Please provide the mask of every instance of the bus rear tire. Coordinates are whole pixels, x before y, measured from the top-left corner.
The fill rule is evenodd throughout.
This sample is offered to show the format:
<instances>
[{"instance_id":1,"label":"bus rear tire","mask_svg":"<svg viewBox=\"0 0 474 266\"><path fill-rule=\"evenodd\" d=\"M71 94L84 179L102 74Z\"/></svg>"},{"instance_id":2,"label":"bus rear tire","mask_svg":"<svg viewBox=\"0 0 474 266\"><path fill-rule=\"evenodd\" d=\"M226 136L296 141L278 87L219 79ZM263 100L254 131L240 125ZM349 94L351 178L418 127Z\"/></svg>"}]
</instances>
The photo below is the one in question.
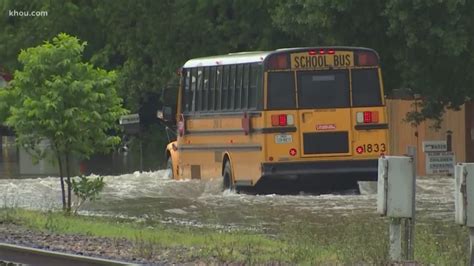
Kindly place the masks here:
<instances>
[{"instance_id":1,"label":"bus rear tire","mask_svg":"<svg viewBox=\"0 0 474 266\"><path fill-rule=\"evenodd\" d=\"M236 190L236 188L233 182L233 178L231 169L231 165L229 161L228 160L225 164L223 174L223 190L237 191Z\"/></svg>"}]
</instances>

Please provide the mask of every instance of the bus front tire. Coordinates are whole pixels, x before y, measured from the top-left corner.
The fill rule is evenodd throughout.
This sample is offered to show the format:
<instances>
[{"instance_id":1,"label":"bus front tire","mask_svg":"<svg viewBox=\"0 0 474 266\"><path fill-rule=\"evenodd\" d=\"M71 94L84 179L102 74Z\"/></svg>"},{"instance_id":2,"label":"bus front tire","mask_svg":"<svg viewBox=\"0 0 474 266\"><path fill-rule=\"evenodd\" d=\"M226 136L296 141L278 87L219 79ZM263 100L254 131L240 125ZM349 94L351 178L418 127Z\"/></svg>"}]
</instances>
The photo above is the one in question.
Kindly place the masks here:
<instances>
[{"instance_id":1,"label":"bus front tire","mask_svg":"<svg viewBox=\"0 0 474 266\"><path fill-rule=\"evenodd\" d=\"M234 191L236 190L235 186L233 182L233 178L231 168L230 162L228 160L225 164L223 174L223 190L227 190Z\"/></svg>"}]
</instances>

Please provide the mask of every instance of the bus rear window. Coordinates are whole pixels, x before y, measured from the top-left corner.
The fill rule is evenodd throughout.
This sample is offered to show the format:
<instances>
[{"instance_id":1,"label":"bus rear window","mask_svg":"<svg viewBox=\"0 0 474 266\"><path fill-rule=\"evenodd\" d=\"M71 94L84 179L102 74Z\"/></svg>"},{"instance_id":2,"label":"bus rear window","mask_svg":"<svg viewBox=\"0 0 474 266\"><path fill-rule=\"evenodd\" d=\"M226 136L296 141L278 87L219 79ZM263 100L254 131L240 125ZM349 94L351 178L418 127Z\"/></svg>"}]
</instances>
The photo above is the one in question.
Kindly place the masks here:
<instances>
[{"instance_id":1,"label":"bus rear window","mask_svg":"<svg viewBox=\"0 0 474 266\"><path fill-rule=\"evenodd\" d=\"M378 106L382 105L380 86L378 73L377 69L353 69L352 72L352 88L353 106L355 107Z\"/></svg>"},{"instance_id":2,"label":"bus rear window","mask_svg":"<svg viewBox=\"0 0 474 266\"><path fill-rule=\"evenodd\" d=\"M268 75L268 104L267 102L268 109L294 109L296 106L295 99L294 76L293 72L270 72Z\"/></svg>"},{"instance_id":3,"label":"bus rear window","mask_svg":"<svg viewBox=\"0 0 474 266\"><path fill-rule=\"evenodd\" d=\"M328 71L310 71L298 72L298 90L299 108L333 108L350 107L349 79L347 70L330 70Z\"/></svg>"}]
</instances>

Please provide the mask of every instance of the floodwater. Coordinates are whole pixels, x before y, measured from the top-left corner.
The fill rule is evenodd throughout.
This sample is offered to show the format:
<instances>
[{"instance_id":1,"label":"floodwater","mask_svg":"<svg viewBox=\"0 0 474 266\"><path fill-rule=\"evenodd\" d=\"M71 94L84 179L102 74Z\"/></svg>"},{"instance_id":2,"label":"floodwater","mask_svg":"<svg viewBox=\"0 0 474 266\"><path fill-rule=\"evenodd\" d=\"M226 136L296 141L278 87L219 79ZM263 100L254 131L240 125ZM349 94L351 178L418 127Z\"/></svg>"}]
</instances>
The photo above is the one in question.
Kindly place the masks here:
<instances>
[{"instance_id":1,"label":"floodwater","mask_svg":"<svg viewBox=\"0 0 474 266\"><path fill-rule=\"evenodd\" d=\"M129 147L129 152L124 153L117 150L108 154L98 154L94 155L88 160L83 160L71 159L71 172L76 175L80 173L86 174L95 173L99 173L103 175L115 175L132 172L136 170L157 169L164 165L163 158L157 155L155 150L145 148L142 154L135 146L135 149ZM24 149L18 148L15 144L15 138L10 136L0 136L0 179L55 176L59 175L58 167L55 160L48 159L44 159L34 163L31 155ZM45 144L40 147L48 146Z\"/></svg>"},{"instance_id":2,"label":"floodwater","mask_svg":"<svg viewBox=\"0 0 474 266\"><path fill-rule=\"evenodd\" d=\"M221 192L219 180L207 182L194 180L178 181L168 179L166 169L153 172L145 172L103 177L106 185L99 201L85 204L82 209L82 214L128 217L140 220L150 220L173 224L226 229L264 230L269 230L287 221L295 222L318 223L319 218L347 216L358 214L376 214L376 192L360 195L355 193L345 194L303 195L253 195L239 194L228 191ZM59 179L52 177L31 179L0 179L0 206L42 209L60 208L61 201ZM425 177L417 179L417 215L454 222L454 179L450 177Z\"/></svg>"}]
</instances>

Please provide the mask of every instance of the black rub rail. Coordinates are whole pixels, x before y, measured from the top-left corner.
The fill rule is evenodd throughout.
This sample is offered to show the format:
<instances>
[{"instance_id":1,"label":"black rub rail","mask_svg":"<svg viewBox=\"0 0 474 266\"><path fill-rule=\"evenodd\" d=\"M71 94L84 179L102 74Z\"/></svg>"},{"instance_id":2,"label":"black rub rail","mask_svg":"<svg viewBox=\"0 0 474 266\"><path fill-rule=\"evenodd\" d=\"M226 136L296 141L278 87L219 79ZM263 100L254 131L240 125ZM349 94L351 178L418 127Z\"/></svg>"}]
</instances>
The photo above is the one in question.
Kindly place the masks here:
<instances>
[{"instance_id":1,"label":"black rub rail","mask_svg":"<svg viewBox=\"0 0 474 266\"><path fill-rule=\"evenodd\" d=\"M9 265L8 263L18 264L39 265L58 265L79 266L92 265L90 266L99 265L133 265L135 264L111 260L97 258L50 251L47 251L39 249L26 247L15 245L0 243L0 265L4 264Z\"/></svg>"}]
</instances>

